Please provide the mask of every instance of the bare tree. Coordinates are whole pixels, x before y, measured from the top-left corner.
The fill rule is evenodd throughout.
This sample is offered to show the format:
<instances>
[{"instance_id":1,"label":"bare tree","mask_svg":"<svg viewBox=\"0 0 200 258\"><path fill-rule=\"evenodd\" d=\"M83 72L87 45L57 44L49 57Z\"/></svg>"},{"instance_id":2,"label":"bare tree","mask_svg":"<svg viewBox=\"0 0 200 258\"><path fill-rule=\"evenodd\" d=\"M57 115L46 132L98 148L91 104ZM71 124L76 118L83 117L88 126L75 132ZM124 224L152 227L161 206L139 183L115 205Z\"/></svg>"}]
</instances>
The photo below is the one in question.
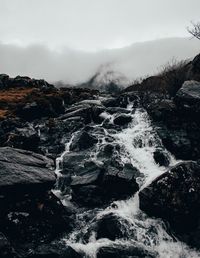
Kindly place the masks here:
<instances>
[{"instance_id":1,"label":"bare tree","mask_svg":"<svg viewBox=\"0 0 200 258\"><path fill-rule=\"evenodd\" d=\"M194 37L200 40L200 22L196 22L198 23L191 22L192 24L192 28L187 28L188 32Z\"/></svg>"}]
</instances>

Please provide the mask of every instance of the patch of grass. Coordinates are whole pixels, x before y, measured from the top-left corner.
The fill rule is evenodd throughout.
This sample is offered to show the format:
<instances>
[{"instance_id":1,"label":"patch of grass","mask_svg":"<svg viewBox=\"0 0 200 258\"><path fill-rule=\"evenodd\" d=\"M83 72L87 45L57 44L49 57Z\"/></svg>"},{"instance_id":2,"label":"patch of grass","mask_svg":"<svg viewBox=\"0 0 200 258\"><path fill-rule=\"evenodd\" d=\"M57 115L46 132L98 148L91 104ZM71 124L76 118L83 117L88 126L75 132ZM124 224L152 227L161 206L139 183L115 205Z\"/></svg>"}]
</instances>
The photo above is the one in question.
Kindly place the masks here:
<instances>
[{"instance_id":1,"label":"patch of grass","mask_svg":"<svg viewBox=\"0 0 200 258\"><path fill-rule=\"evenodd\" d=\"M8 115L8 110L2 109L0 109L0 119L2 119L6 118L7 113Z\"/></svg>"},{"instance_id":2,"label":"patch of grass","mask_svg":"<svg viewBox=\"0 0 200 258\"><path fill-rule=\"evenodd\" d=\"M32 93L33 89L34 88L15 88L17 89L12 88L11 89L5 90L0 91L0 102L4 102L9 104L12 103L16 103L22 101L25 97L31 93Z\"/></svg>"},{"instance_id":3,"label":"patch of grass","mask_svg":"<svg viewBox=\"0 0 200 258\"><path fill-rule=\"evenodd\" d=\"M174 59L172 59L172 60L162 67L162 71L157 75L162 78L162 79L165 83L166 87L166 91L171 95L174 95L181 87L185 80L187 80L188 72L188 66L189 62L186 60L182 61L178 61Z\"/></svg>"},{"instance_id":4,"label":"patch of grass","mask_svg":"<svg viewBox=\"0 0 200 258\"><path fill-rule=\"evenodd\" d=\"M125 91L143 91L148 92L146 91L168 94L172 96L174 96L176 93L181 87L185 80L187 80L188 76L188 68L190 64L187 60L179 62L174 59L172 59L172 60L162 67L160 72L157 75L148 77L142 80L143 81L138 81L134 82L134 84L128 87Z\"/></svg>"}]
</instances>

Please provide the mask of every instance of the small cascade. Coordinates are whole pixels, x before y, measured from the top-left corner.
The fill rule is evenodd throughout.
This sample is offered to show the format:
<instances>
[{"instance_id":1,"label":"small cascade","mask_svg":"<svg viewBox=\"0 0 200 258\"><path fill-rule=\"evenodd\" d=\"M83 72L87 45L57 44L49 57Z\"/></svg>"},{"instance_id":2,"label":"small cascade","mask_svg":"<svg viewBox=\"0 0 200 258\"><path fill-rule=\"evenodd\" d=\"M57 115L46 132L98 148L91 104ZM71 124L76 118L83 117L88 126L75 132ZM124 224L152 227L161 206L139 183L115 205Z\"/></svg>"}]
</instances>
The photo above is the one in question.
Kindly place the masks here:
<instances>
[{"instance_id":1,"label":"small cascade","mask_svg":"<svg viewBox=\"0 0 200 258\"><path fill-rule=\"evenodd\" d=\"M191 249L185 244L175 239L172 235L168 233L165 224L159 219L154 219L149 217L139 209L139 203L138 192L133 196L126 200L120 201L116 201L105 209L85 209L80 211L76 216L77 226L72 233L64 238L65 242L77 251L83 254L87 258L96 258L97 252L100 248L108 246L112 247L121 246L130 247L136 244L140 247L156 253L161 258L196 258L200 257L200 253ZM132 117L132 121L127 128L112 134L107 129L103 128L105 135L112 137L113 141L121 146L120 154L123 162L126 163L131 161L132 165L140 171L141 175L136 179L140 186L140 190L146 185L152 182L152 180L166 171L166 167L159 166L154 160L153 155L157 148L161 148L168 154L170 161L170 165L174 165L177 162L172 155L165 150L156 132L153 127L146 111L140 108L133 110L129 104L128 109ZM125 233L123 237L114 240L110 240L106 238L97 239L96 234L95 227L91 227L105 215L114 214L120 219L123 229ZM66 146L66 149L60 158L57 159L57 166L56 173L58 177L62 168L62 160L64 155L69 152L69 148L74 136L72 137ZM93 159L97 159L97 154L105 136L101 135L95 151L92 156ZM113 123L113 115L109 115L105 112L101 114L103 118L109 120L110 123ZM103 127L103 123L100 125Z\"/></svg>"}]
</instances>

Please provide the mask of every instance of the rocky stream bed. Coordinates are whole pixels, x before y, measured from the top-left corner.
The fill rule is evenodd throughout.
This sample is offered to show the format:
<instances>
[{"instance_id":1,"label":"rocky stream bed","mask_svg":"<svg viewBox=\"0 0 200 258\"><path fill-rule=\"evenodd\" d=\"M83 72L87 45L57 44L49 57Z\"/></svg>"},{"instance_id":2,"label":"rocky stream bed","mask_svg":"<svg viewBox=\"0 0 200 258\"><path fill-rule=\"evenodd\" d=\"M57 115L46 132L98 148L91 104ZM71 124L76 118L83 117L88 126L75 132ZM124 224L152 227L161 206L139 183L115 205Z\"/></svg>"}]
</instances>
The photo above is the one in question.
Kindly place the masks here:
<instances>
[{"instance_id":1,"label":"rocky stream bed","mask_svg":"<svg viewBox=\"0 0 200 258\"><path fill-rule=\"evenodd\" d=\"M181 86L173 96L167 93L129 89L113 95L101 93L96 90L68 88L58 89L42 80L35 80L25 77L10 78L6 75L0 75L0 226L0 257L9 258L62 258L66 257L73 258L85 257L90 258L135 258L144 257L177 258L200 257L200 115L200 85L197 74L200 69L196 58L190 65L190 76Z\"/></svg>"}]
</instances>

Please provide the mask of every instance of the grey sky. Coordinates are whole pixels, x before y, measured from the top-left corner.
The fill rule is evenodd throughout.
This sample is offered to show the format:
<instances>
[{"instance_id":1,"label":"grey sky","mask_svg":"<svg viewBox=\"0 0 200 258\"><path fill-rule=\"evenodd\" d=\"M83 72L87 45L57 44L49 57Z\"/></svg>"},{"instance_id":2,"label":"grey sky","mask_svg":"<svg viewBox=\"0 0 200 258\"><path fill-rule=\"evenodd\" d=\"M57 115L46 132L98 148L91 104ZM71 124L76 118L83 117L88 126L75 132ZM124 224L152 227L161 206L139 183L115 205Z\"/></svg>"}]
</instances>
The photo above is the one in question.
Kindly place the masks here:
<instances>
[{"instance_id":1,"label":"grey sky","mask_svg":"<svg viewBox=\"0 0 200 258\"><path fill-rule=\"evenodd\" d=\"M108 48L112 48L123 47L132 43L136 42L168 37L183 37L188 35L186 29L191 21L199 21L200 0L0 0L0 41L3 43L9 43L21 45L37 44L39 43L58 50L58 47L66 47L88 51L98 50Z\"/></svg>"}]
</instances>

